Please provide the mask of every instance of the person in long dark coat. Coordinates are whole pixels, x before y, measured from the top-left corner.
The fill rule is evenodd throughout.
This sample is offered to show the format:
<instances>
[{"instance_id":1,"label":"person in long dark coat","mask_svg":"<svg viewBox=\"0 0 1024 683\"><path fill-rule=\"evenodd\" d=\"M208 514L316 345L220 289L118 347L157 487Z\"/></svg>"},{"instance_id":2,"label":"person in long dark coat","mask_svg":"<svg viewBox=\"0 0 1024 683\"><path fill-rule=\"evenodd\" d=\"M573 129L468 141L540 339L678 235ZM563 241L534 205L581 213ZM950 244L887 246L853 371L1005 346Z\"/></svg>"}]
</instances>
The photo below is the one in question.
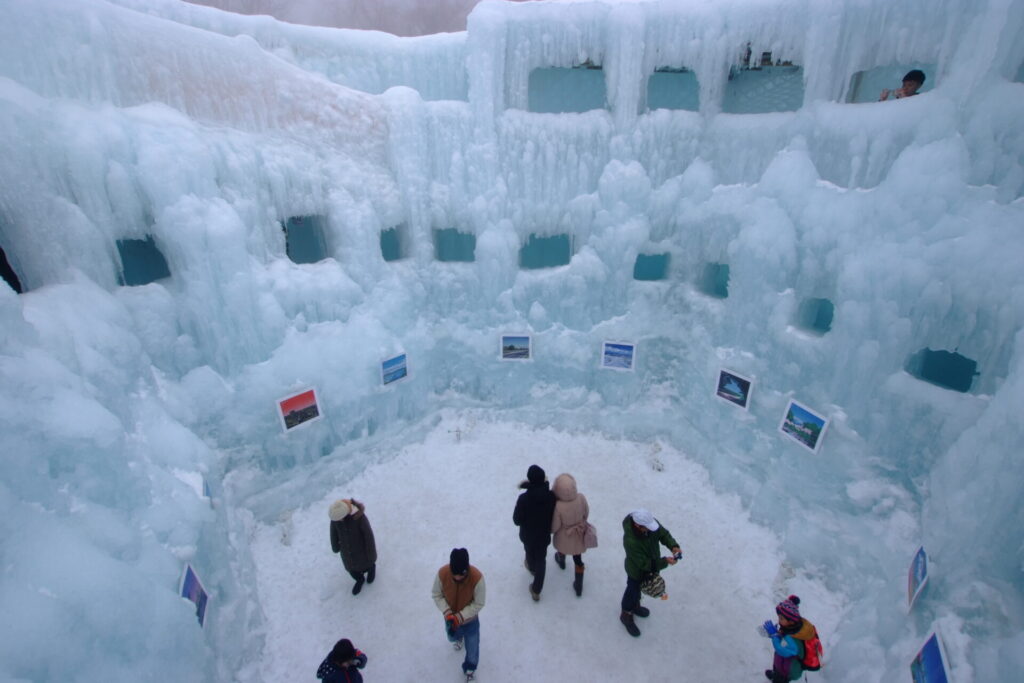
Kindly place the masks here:
<instances>
[{"instance_id":1,"label":"person in long dark coat","mask_svg":"<svg viewBox=\"0 0 1024 683\"><path fill-rule=\"evenodd\" d=\"M375 578L375 566L377 555L373 531L365 514L365 505L353 499L340 499L332 504L329 510L331 547L333 552L339 553L346 569L356 582L352 590L353 595L358 595L365 583L372 584Z\"/></svg>"},{"instance_id":2,"label":"person in long dark coat","mask_svg":"<svg viewBox=\"0 0 1024 683\"><path fill-rule=\"evenodd\" d=\"M546 571L546 552L551 539L551 524L556 502L554 493L550 490L544 470L536 465L531 465L528 471L527 480L521 483L519 487L526 490L518 497L513 516L513 521L519 528L519 537L524 546L526 568L532 573L534 578L529 588L532 599L538 601L543 588Z\"/></svg>"}]
</instances>

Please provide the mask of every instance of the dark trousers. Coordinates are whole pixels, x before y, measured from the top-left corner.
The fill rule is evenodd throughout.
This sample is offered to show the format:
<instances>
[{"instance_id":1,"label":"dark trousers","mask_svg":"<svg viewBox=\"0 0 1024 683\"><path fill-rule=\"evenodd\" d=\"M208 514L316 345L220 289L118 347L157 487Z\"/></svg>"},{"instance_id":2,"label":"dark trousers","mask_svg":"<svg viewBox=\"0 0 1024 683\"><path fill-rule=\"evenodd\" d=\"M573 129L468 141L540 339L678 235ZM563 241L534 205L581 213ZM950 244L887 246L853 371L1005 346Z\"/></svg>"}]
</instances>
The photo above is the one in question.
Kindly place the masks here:
<instances>
[{"instance_id":1,"label":"dark trousers","mask_svg":"<svg viewBox=\"0 0 1024 683\"><path fill-rule=\"evenodd\" d=\"M627 612L631 612L637 608L640 604L641 595L640 586L640 581L627 576L626 588L623 595L621 603L621 609Z\"/></svg>"},{"instance_id":2,"label":"dark trousers","mask_svg":"<svg viewBox=\"0 0 1024 683\"><path fill-rule=\"evenodd\" d=\"M365 580L367 572L359 572L349 571L350 576L358 583L363 583Z\"/></svg>"},{"instance_id":3,"label":"dark trousers","mask_svg":"<svg viewBox=\"0 0 1024 683\"><path fill-rule=\"evenodd\" d=\"M539 594L543 589L546 572L546 556L548 544L524 544L527 565L534 576L534 580L530 588L535 592Z\"/></svg>"}]
</instances>

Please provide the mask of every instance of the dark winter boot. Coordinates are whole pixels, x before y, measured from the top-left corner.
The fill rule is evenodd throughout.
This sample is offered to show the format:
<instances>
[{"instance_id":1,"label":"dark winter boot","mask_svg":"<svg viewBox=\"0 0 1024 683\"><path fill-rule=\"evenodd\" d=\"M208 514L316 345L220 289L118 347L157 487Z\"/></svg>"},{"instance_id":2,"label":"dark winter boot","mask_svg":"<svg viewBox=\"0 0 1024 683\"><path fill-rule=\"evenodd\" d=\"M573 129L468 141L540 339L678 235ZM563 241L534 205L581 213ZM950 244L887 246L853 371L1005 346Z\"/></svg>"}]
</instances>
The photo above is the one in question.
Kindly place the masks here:
<instances>
[{"instance_id":1,"label":"dark winter boot","mask_svg":"<svg viewBox=\"0 0 1024 683\"><path fill-rule=\"evenodd\" d=\"M575 575L573 585L577 597L582 596L583 583L583 579L585 567L584 565L575 565Z\"/></svg>"},{"instance_id":2,"label":"dark winter boot","mask_svg":"<svg viewBox=\"0 0 1024 683\"><path fill-rule=\"evenodd\" d=\"M632 613L623 610L620 615L620 620L630 635L634 637L638 637L642 634L636 625Z\"/></svg>"},{"instance_id":3,"label":"dark winter boot","mask_svg":"<svg viewBox=\"0 0 1024 683\"><path fill-rule=\"evenodd\" d=\"M554 557L556 563L561 570L565 570L566 566L566 556L561 553L556 551Z\"/></svg>"},{"instance_id":4,"label":"dark winter boot","mask_svg":"<svg viewBox=\"0 0 1024 683\"><path fill-rule=\"evenodd\" d=\"M358 595L363 587L364 580L361 576L356 582L352 589L352 595Z\"/></svg>"},{"instance_id":5,"label":"dark winter boot","mask_svg":"<svg viewBox=\"0 0 1024 683\"><path fill-rule=\"evenodd\" d=\"M632 614L638 617L645 618L651 614L649 609L638 604L632 611Z\"/></svg>"},{"instance_id":6,"label":"dark winter boot","mask_svg":"<svg viewBox=\"0 0 1024 683\"><path fill-rule=\"evenodd\" d=\"M366 580L366 584L372 584L375 579L375 564L370 567L367 573Z\"/></svg>"}]
</instances>

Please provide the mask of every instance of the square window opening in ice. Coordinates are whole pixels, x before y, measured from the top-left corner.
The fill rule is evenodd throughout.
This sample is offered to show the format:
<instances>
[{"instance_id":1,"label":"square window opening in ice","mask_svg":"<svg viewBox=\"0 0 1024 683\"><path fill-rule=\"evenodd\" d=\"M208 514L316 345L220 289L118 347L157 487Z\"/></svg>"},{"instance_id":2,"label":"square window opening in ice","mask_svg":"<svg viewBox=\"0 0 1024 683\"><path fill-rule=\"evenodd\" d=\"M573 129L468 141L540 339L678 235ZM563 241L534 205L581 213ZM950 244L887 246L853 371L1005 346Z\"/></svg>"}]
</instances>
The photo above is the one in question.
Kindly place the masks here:
<instances>
[{"instance_id":1,"label":"square window opening in ice","mask_svg":"<svg viewBox=\"0 0 1024 683\"><path fill-rule=\"evenodd\" d=\"M286 254L294 263L301 264L316 263L328 258L328 254L324 228L324 218L320 216L301 216L288 218L283 228L286 234Z\"/></svg>"},{"instance_id":2,"label":"square window opening in ice","mask_svg":"<svg viewBox=\"0 0 1024 683\"><path fill-rule=\"evenodd\" d=\"M576 67L547 67L535 69L530 73L528 87L528 111L538 113L579 113L600 109L607 109L607 89L603 70L600 65L595 65L588 62Z\"/></svg>"},{"instance_id":3,"label":"square window opening in ice","mask_svg":"<svg viewBox=\"0 0 1024 683\"><path fill-rule=\"evenodd\" d=\"M521 247L519 255L519 261L521 269L542 269L566 265L570 262L572 254L572 240L570 235L564 233L548 237L542 237L535 234L530 235L526 244Z\"/></svg>"},{"instance_id":4,"label":"square window opening in ice","mask_svg":"<svg viewBox=\"0 0 1024 683\"><path fill-rule=\"evenodd\" d=\"M128 286L138 286L147 284L170 276L169 268L165 258L153 239L152 235L148 235L143 239L118 239L116 243L122 266L120 277L120 284Z\"/></svg>"},{"instance_id":5,"label":"square window opening in ice","mask_svg":"<svg viewBox=\"0 0 1024 683\"><path fill-rule=\"evenodd\" d=\"M473 262L475 258L476 235L469 233L463 233L454 228L433 229L433 237L436 260L442 262Z\"/></svg>"},{"instance_id":6,"label":"square window opening in ice","mask_svg":"<svg viewBox=\"0 0 1024 683\"><path fill-rule=\"evenodd\" d=\"M667 278L670 255L667 253L659 254L638 254L634 265L633 278L639 281L654 281L663 280Z\"/></svg>"},{"instance_id":7,"label":"square window opening in ice","mask_svg":"<svg viewBox=\"0 0 1024 683\"><path fill-rule=\"evenodd\" d=\"M699 84L695 73L684 67L659 67L648 77L646 102L648 110L661 109L699 111Z\"/></svg>"}]
</instances>

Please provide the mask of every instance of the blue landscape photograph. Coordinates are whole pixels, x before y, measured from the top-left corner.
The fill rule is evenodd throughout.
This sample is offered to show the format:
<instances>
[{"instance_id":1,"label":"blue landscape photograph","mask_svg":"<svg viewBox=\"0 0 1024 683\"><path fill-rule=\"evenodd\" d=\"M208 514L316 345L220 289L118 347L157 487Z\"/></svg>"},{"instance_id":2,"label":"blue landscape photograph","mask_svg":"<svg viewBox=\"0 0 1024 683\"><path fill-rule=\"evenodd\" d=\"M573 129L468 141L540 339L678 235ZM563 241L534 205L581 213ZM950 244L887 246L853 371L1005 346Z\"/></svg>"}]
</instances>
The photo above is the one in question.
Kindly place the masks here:
<instances>
[{"instance_id":1,"label":"blue landscape photograph","mask_svg":"<svg viewBox=\"0 0 1024 683\"><path fill-rule=\"evenodd\" d=\"M531 356L531 338L527 335L508 335L501 338L501 358L504 360L528 360Z\"/></svg>"},{"instance_id":2,"label":"blue landscape photograph","mask_svg":"<svg viewBox=\"0 0 1024 683\"><path fill-rule=\"evenodd\" d=\"M829 420L818 415L794 401L790 401L786 414L780 426L781 431L796 440L800 444L813 451L817 451L822 436Z\"/></svg>"},{"instance_id":3,"label":"blue landscape photograph","mask_svg":"<svg viewBox=\"0 0 1024 683\"><path fill-rule=\"evenodd\" d=\"M635 350L635 344L605 342L603 346L602 361L602 367L611 369L632 370Z\"/></svg>"},{"instance_id":4,"label":"blue landscape photograph","mask_svg":"<svg viewBox=\"0 0 1024 683\"><path fill-rule=\"evenodd\" d=\"M751 380L724 369L720 370L717 386L716 395L744 409L748 408L750 390L752 382Z\"/></svg>"},{"instance_id":5,"label":"blue landscape photograph","mask_svg":"<svg viewBox=\"0 0 1024 683\"><path fill-rule=\"evenodd\" d=\"M382 362L382 370L383 384L386 385L404 378L407 376L407 357L404 353Z\"/></svg>"}]
</instances>

